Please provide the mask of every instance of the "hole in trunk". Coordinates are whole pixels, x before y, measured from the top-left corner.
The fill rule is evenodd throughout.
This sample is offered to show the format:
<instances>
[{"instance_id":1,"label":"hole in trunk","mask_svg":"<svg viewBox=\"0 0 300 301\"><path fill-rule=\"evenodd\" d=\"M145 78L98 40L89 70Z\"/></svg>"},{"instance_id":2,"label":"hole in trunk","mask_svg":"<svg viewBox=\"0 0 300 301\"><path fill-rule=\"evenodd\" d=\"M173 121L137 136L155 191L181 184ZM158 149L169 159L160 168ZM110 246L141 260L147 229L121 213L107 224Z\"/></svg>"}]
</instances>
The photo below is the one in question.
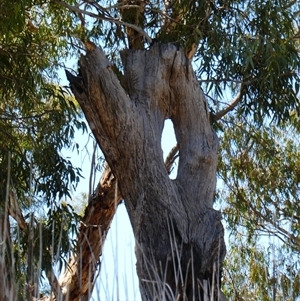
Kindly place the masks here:
<instances>
[{"instance_id":1,"label":"hole in trunk","mask_svg":"<svg viewBox=\"0 0 300 301\"><path fill-rule=\"evenodd\" d=\"M169 156L170 152L177 143L177 142L172 121L170 119L166 120L165 119L162 135L161 146L163 151L164 161ZM177 175L178 163L178 158L176 158L171 167L171 171L170 175L169 175L171 179L175 179Z\"/></svg>"}]
</instances>

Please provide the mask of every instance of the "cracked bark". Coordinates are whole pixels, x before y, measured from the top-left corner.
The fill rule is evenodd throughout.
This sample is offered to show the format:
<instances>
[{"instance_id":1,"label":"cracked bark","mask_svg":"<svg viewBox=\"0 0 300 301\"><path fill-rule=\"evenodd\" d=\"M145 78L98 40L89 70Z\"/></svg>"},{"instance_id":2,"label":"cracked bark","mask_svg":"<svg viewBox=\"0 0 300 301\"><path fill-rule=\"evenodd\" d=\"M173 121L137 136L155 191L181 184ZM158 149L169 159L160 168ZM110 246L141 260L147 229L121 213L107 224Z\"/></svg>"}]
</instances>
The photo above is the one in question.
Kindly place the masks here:
<instances>
[{"instance_id":1,"label":"cracked bark","mask_svg":"<svg viewBox=\"0 0 300 301\"><path fill-rule=\"evenodd\" d=\"M137 270L140 281L140 287L143 300L151 300L160 299L165 287L171 288L175 298L191 300L203 298L203 291L207 290L204 284L208 282L215 287L207 293L215 300L223 299L218 287L220 270L225 254L224 234L220 213L213 209L213 205L216 182L218 139L211 128L207 104L191 66L183 51L172 44L162 45L157 43L148 50L124 50L121 54L128 91L122 88L113 70L112 65L106 58L102 50L92 46L79 61L82 78L69 78L72 90L83 110L92 131L107 161L118 181L121 194L124 199L133 229L136 241ZM164 122L168 117L172 120L178 144L179 153L178 174L176 180L171 180L164 164L161 146L161 138ZM167 291L167 300L171 298Z\"/></svg>"}]
</instances>

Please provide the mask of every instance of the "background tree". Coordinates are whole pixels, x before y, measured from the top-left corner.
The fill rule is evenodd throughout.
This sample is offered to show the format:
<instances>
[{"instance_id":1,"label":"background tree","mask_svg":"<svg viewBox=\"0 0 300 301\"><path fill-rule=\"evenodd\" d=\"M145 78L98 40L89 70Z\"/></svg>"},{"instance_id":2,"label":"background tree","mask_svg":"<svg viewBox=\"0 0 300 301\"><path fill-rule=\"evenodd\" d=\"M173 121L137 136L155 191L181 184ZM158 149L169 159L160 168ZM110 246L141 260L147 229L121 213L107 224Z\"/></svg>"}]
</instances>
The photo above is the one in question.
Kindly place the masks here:
<instances>
[{"instance_id":1,"label":"background tree","mask_svg":"<svg viewBox=\"0 0 300 301\"><path fill-rule=\"evenodd\" d=\"M0 1L1 14L0 23L0 95L1 99L0 110L0 232L1 239L0 274L1 279L0 300L28 300L39 295L41 277L47 276L51 279L56 276L52 273L53 264L57 262L62 263L71 246L68 238L71 231L76 231L76 225L74 211L70 206L61 204L60 200L70 196L71 187L76 187L80 177L80 169L74 166L68 159L63 157L61 152L64 147L76 150L78 146L73 139L76 128L86 130L85 122L81 121L78 106L65 88L59 85L58 69L66 58L74 52L70 46L71 38L69 33L74 31L72 14L62 15L58 8L43 1Z\"/></svg>"},{"instance_id":2,"label":"background tree","mask_svg":"<svg viewBox=\"0 0 300 301\"><path fill-rule=\"evenodd\" d=\"M261 300L296 300L299 296L299 269L298 265L299 253L299 187L299 172L297 163L299 158L299 124L295 114L291 114L289 120L279 126L267 125L260 129L245 119L240 120L228 118L227 122L235 124L228 129L222 138L221 158L219 168L219 177L223 180L224 188L219 194L219 200L226 200L223 211L231 234L231 251L227 261L224 275L227 279L228 294L234 300L257 298Z\"/></svg>"}]
</instances>

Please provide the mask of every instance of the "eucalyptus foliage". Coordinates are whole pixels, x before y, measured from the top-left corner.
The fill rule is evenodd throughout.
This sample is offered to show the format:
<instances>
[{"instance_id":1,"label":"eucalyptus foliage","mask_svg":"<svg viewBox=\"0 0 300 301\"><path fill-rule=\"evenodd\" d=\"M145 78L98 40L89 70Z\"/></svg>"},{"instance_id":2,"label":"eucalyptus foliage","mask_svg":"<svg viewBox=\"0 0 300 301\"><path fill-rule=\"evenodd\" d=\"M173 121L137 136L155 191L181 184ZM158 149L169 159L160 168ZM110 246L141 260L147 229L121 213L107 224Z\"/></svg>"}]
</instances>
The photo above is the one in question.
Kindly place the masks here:
<instances>
[{"instance_id":1,"label":"eucalyptus foliage","mask_svg":"<svg viewBox=\"0 0 300 301\"><path fill-rule=\"evenodd\" d=\"M59 84L59 68L64 66L64 61L77 52L71 47L72 36L76 32L74 15L68 12L62 13L61 7L45 1L0 1L0 125L0 182L1 238L7 236L6 273L18 277L23 284L33 280L26 269L30 269L41 276L41 271L49 272L54 261L65 260L70 248L70 231L76 233L76 214L70 206L60 204L61 200L71 196L70 191L76 187L81 176L81 170L61 154L64 147L77 151L78 145L74 140L75 130L87 131L77 104L67 89ZM11 224L11 234L4 233L7 228L3 227L7 219L7 210L15 220L9 220ZM15 273L8 272L15 268ZM11 257L14 252L16 257Z\"/></svg>"},{"instance_id":2,"label":"eucalyptus foliage","mask_svg":"<svg viewBox=\"0 0 300 301\"><path fill-rule=\"evenodd\" d=\"M218 176L222 181L218 195L218 200L222 207L228 230L230 250L225 265L225 282L228 296L232 296L234 301L243 298L251 300L295 300L300 297L299 272L300 243L299 238L299 196L300 191L299 154L299 131L298 118L292 113L289 120L279 126L269 123L261 127L254 125L246 118L237 119L232 117L225 119L227 129L222 135Z\"/></svg>"}]
</instances>

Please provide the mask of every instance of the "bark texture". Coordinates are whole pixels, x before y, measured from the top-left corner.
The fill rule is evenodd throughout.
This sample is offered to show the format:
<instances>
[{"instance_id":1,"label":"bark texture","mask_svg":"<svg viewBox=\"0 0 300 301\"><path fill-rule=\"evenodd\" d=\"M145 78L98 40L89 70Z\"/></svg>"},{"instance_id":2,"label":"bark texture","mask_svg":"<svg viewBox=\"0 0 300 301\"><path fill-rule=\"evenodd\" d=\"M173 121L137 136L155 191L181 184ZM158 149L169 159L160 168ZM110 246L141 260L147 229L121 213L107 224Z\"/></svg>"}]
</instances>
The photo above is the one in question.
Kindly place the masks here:
<instances>
[{"instance_id":1,"label":"bark texture","mask_svg":"<svg viewBox=\"0 0 300 301\"><path fill-rule=\"evenodd\" d=\"M60 281L60 287L64 300L70 301L74 300L89 301L94 283L95 273L100 260L105 239L118 205L121 201L121 196L116 186L116 180L108 166L107 166L95 192L90 198L79 231L77 244L77 248L74 255L69 259L69 266Z\"/></svg>"},{"instance_id":2,"label":"bark texture","mask_svg":"<svg viewBox=\"0 0 300 301\"><path fill-rule=\"evenodd\" d=\"M143 300L162 300L162 293L167 300L176 299L203 299L205 290L212 300L222 299L218 286L221 267L225 254L224 233L221 221L221 214L213 209L216 179L218 140L211 128L207 104L188 59L182 50L172 44L162 45L156 43L148 50L124 50L121 54L126 82L127 92L122 87L103 51L93 45L89 45L87 52L80 60L81 77L67 75L73 91L84 112L93 133L118 181L121 194L124 198L136 240L137 270L140 281L140 287ZM172 119L179 150L178 174L176 180L171 180L164 164L161 146L161 137L165 119Z\"/></svg>"},{"instance_id":3,"label":"bark texture","mask_svg":"<svg viewBox=\"0 0 300 301\"><path fill-rule=\"evenodd\" d=\"M65 272L58 281L54 275L49 275L49 281L52 287L53 295L38 299L41 301L86 301L90 300L91 295L95 281L97 268L101 264L100 259L102 252L104 242L116 210L122 199L118 189L116 179L113 175L110 168L106 166L99 183L93 195L90 196L88 205L81 223L78 234L76 250L74 250L73 254L70 258Z\"/></svg>"},{"instance_id":4,"label":"bark texture","mask_svg":"<svg viewBox=\"0 0 300 301\"><path fill-rule=\"evenodd\" d=\"M8 215L4 213L2 208L0 208L0 301L6 301L13 300L11 301L17 300L16 289L15 291L14 283L12 280L13 271L11 259L9 255L11 251L11 238L9 232L10 227L9 222Z\"/></svg>"}]
</instances>

